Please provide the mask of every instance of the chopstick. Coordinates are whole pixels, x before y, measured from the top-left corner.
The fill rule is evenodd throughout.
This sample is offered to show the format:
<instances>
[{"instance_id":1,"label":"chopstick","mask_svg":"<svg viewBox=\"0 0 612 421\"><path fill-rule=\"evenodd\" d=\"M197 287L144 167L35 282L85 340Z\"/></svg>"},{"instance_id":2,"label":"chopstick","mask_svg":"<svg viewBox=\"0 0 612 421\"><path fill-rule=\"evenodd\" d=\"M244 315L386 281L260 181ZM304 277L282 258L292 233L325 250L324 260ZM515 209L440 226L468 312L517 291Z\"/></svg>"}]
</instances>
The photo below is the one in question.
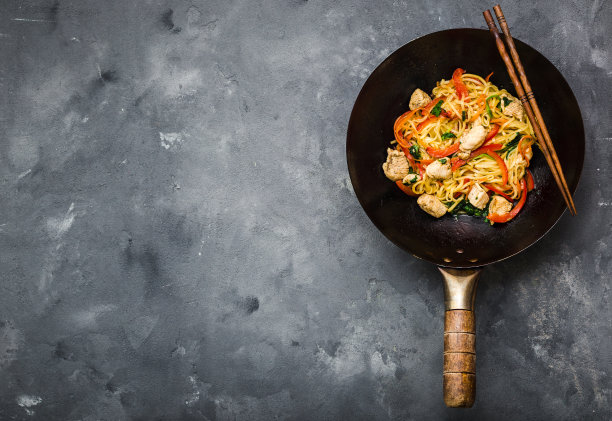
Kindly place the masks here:
<instances>
[{"instance_id":1,"label":"chopstick","mask_svg":"<svg viewBox=\"0 0 612 421\"><path fill-rule=\"evenodd\" d=\"M569 210L572 215L576 215L576 209L566 182L560 163L541 114L530 85L528 81L513 40L511 36L504 16L498 4L494 9L507 42L513 59L520 76L520 81L519 79L499 33L497 27L489 10L484 11L483 14L491 33L495 39L496 45L509 73L510 77L533 128L544 156L560 191Z\"/></svg>"}]
</instances>

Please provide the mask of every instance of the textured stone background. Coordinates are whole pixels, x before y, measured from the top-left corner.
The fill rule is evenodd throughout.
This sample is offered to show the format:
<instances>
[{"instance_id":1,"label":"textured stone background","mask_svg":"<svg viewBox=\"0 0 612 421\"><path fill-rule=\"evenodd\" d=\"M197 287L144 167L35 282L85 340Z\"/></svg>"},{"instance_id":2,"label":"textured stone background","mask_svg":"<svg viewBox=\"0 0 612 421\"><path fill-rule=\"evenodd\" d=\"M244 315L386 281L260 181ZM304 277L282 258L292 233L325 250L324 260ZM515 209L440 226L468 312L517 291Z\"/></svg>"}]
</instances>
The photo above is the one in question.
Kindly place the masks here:
<instances>
[{"instance_id":1,"label":"textured stone background","mask_svg":"<svg viewBox=\"0 0 612 421\"><path fill-rule=\"evenodd\" d=\"M0 420L111 420L430 419L602 419L612 418L612 312L610 301L612 198L611 155L612 2L527 1L502 4L516 36L543 52L565 74L581 105L585 121L588 154L576 199L579 217L565 216L546 238L521 255L485 269L478 293L478 398L473 410L446 410L441 397L443 294L436 267L404 254L382 237L365 216L351 189L345 161L345 132L352 105L367 76L388 54L417 36L451 27L486 27L480 11L496 3L440 1L435 2L155 0L150 1L4 0L0 3L0 194Z\"/></svg>"}]
</instances>

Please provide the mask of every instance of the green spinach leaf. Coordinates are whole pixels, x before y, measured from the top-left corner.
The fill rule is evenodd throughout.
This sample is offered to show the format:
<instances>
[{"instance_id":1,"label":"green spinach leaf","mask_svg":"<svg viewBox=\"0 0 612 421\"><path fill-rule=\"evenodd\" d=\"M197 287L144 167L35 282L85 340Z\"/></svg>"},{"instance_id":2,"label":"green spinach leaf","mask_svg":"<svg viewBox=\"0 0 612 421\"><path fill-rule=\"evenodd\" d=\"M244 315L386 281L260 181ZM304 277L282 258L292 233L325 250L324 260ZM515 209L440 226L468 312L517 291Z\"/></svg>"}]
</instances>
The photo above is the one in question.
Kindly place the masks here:
<instances>
[{"instance_id":1,"label":"green spinach leaf","mask_svg":"<svg viewBox=\"0 0 612 421\"><path fill-rule=\"evenodd\" d=\"M416 159L421 159L421 154L420 149L418 145L412 145L409 149L410 154Z\"/></svg>"},{"instance_id":2,"label":"green spinach leaf","mask_svg":"<svg viewBox=\"0 0 612 421\"><path fill-rule=\"evenodd\" d=\"M430 113L434 115L438 118L442 111L441 105L442 106L443 101L441 99L433 108Z\"/></svg>"}]
</instances>

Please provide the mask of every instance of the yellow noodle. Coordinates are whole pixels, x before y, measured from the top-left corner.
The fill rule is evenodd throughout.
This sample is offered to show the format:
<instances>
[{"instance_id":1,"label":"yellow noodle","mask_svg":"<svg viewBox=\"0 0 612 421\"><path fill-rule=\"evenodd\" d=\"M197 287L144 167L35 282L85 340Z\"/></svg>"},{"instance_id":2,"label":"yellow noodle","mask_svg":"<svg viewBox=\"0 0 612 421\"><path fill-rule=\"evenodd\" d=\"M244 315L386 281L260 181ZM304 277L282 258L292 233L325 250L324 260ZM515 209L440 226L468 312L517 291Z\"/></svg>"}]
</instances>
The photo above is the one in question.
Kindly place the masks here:
<instances>
[{"instance_id":1,"label":"yellow noodle","mask_svg":"<svg viewBox=\"0 0 612 421\"><path fill-rule=\"evenodd\" d=\"M475 123L469 123L473 118L489 131L492 125L491 120L500 119L508 120L500 125L498 133L490 142L505 146L519 134L525 136L524 145L532 145L535 141L532 127L525 115L521 120L504 114L505 105L501 98L505 96L512 101L519 101L504 89L499 88L478 75L465 73L461 77L468 90L468 95L460 100L458 97L452 80L440 80L432 90L433 98L446 97L442 108L460 119L440 118L427 123L418 133L416 129L419 124L426 120L427 116L418 114L404 125L406 133L413 133L409 142L419 144L423 160L432 159L426 151L427 148L440 149L446 148L458 142L463 133L470 129ZM424 173L422 178L411 186L416 194L433 194L441 200L450 203L449 210L453 209L469 192L475 182L490 184L500 189L504 189L509 196L516 200L521 196L520 181L525 175L527 164L516 146L510 153L500 152L508 171L508 186L502 186L503 173L496 161L487 155L483 155L473 158L453 172L452 177L441 182L430 178ZM479 116L475 114L481 111L483 102L487 97L491 116L484 110ZM453 133L456 137L442 140L442 135L449 132ZM461 117L464 110L466 114L465 122ZM527 136L531 137L528 142ZM500 97L490 97L496 95Z\"/></svg>"}]
</instances>

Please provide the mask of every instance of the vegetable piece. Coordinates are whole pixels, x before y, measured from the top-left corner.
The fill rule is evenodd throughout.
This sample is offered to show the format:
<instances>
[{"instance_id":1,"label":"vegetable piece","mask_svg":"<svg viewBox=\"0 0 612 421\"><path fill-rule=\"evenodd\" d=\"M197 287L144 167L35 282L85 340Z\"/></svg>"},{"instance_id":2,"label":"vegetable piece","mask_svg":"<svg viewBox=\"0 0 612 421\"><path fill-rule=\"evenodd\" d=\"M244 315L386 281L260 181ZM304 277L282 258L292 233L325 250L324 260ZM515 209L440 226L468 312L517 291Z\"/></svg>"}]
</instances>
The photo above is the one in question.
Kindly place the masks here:
<instances>
[{"instance_id":1,"label":"vegetable piece","mask_svg":"<svg viewBox=\"0 0 612 421\"><path fill-rule=\"evenodd\" d=\"M464 69L458 68L453 72L452 78L456 92L457 92L457 96L460 100L468 96L468 92L467 88L463 82L461 76L465 71Z\"/></svg>"},{"instance_id":2,"label":"vegetable piece","mask_svg":"<svg viewBox=\"0 0 612 421\"><path fill-rule=\"evenodd\" d=\"M477 110L469 121L469 122L473 122L480 117L485 109L486 105L486 101L485 103L482 103L478 110Z\"/></svg>"},{"instance_id":3,"label":"vegetable piece","mask_svg":"<svg viewBox=\"0 0 612 421\"><path fill-rule=\"evenodd\" d=\"M457 152L459 149L460 144L459 143L455 143L449 147L440 149L435 149L429 146L426 150L429 155L435 158L443 158Z\"/></svg>"},{"instance_id":4,"label":"vegetable piece","mask_svg":"<svg viewBox=\"0 0 612 421\"><path fill-rule=\"evenodd\" d=\"M450 119L457 118L457 116L449 111L443 109L441 115Z\"/></svg>"},{"instance_id":5,"label":"vegetable piece","mask_svg":"<svg viewBox=\"0 0 612 421\"><path fill-rule=\"evenodd\" d=\"M397 180L395 183L403 192L410 196L416 197L420 196L418 194L414 193L414 192L411 187L407 186L402 183L402 180Z\"/></svg>"},{"instance_id":6,"label":"vegetable piece","mask_svg":"<svg viewBox=\"0 0 612 421\"><path fill-rule=\"evenodd\" d=\"M497 118L495 119L491 119L490 122L496 124L502 125L508 122L510 120L503 118Z\"/></svg>"},{"instance_id":7,"label":"vegetable piece","mask_svg":"<svg viewBox=\"0 0 612 421\"><path fill-rule=\"evenodd\" d=\"M441 135L441 139L444 140L446 140L452 138L456 138L456 135L454 133L450 132L446 132Z\"/></svg>"},{"instance_id":8,"label":"vegetable piece","mask_svg":"<svg viewBox=\"0 0 612 421\"><path fill-rule=\"evenodd\" d=\"M526 174L525 175L528 192L533 190L535 186L534 183L534 179L532 173L528 170L526 170Z\"/></svg>"},{"instance_id":9,"label":"vegetable piece","mask_svg":"<svg viewBox=\"0 0 612 421\"><path fill-rule=\"evenodd\" d=\"M408 111L403 114L397 118L394 124L394 132L396 132L398 128L398 127L402 125L412 117L418 110L411 110L413 111Z\"/></svg>"},{"instance_id":10,"label":"vegetable piece","mask_svg":"<svg viewBox=\"0 0 612 421\"><path fill-rule=\"evenodd\" d=\"M487 153L489 150L494 151L496 151L502 148L501 144L492 143L487 145L486 145L479 148L474 151L470 154L470 158L476 157L477 156L483 153Z\"/></svg>"},{"instance_id":11,"label":"vegetable piece","mask_svg":"<svg viewBox=\"0 0 612 421\"><path fill-rule=\"evenodd\" d=\"M495 98L499 98L500 96L496 94L488 97L487 97L485 101L487 114L488 114L491 119L492 117L492 112L490 108L488 103L490 99Z\"/></svg>"},{"instance_id":12,"label":"vegetable piece","mask_svg":"<svg viewBox=\"0 0 612 421\"><path fill-rule=\"evenodd\" d=\"M530 144L525 147L524 146L526 139L530 138L530 136L526 136L521 139L518 144L518 150L521 155L527 164L528 167L530 163L530 158L529 158L527 153L528 149L526 148L530 148Z\"/></svg>"},{"instance_id":13,"label":"vegetable piece","mask_svg":"<svg viewBox=\"0 0 612 421\"><path fill-rule=\"evenodd\" d=\"M428 124L432 122L438 118L435 116L429 116L429 117L419 124L416 128L417 132L419 132Z\"/></svg>"},{"instance_id":14,"label":"vegetable piece","mask_svg":"<svg viewBox=\"0 0 612 421\"><path fill-rule=\"evenodd\" d=\"M474 207L467 199L463 199L450 213L454 215L461 214L466 214L472 216L483 217L487 215L488 211L488 207L482 210Z\"/></svg>"},{"instance_id":15,"label":"vegetable piece","mask_svg":"<svg viewBox=\"0 0 612 421\"><path fill-rule=\"evenodd\" d=\"M404 135L400 133L400 131L404 124L412 118L412 116L419 110L412 110L414 111L409 111L403 114L397 118L394 124L394 133L396 141L403 147L407 148L409 146L407 142L413 135L413 133L409 133L408 135Z\"/></svg>"},{"instance_id":16,"label":"vegetable piece","mask_svg":"<svg viewBox=\"0 0 612 421\"><path fill-rule=\"evenodd\" d=\"M494 73L495 72L491 72L485 79L486 82L488 82L490 78Z\"/></svg>"},{"instance_id":17,"label":"vegetable piece","mask_svg":"<svg viewBox=\"0 0 612 421\"><path fill-rule=\"evenodd\" d=\"M462 166L467 162L466 160L462 160L457 158L452 158L451 160L452 166L451 164L451 169L453 172L455 171Z\"/></svg>"},{"instance_id":18,"label":"vegetable piece","mask_svg":"<svg viewBox=\"0 0 612 421\"><path fill-rule=\"evenodd\" d=\"M402 150L408 161L410 166L409 171L417 166L414 159L408 149L400 145Z\"/></svg>"},{"instance_id":19,"label":"vegetable piece","mask_svg":"<svg viewBox=\"0 0 612 421\"><path fill-rule=\"evenodd\" d=\"M495 124L494 124L488 134L485 139L485 144L490 140L495 137L495 135L499 132L500 126Z\"/></svg>"},{"instance_id":20,"label":"vegetable piece","mask_svg":"<svg viewBox=\"0 0 612 421\"><path fill-rule=\"evenodd\" d=\"M442 100L440 100L431 110L431 114L436 115L434 116L439 117L442 111L442 109L441 107L444 101Z\"/></svg>"},{"instance_id":21,"label":"vegetable piece","mask_svg":"<svg viewBox=\"0 0 612 421\"><path fill-rule=\"evenodd\" d=\"M505 96L503 97L502 98L504 105L505 106L507 106L513 101L508 98L508 97Z\"/></svg>"},{"instance_id":22,"label":"vegetable piece","mask_svg":"<svg viewBox=\"0 0 612 421\"><path fill-rule=\"evenodd\" d=\"M506 185L508 181L508 171L504 161L499 155L492 150L488 150L486 153L490 156L494 158L497 162L502 172L502 185Z\"/></svg>"},{"instance_id":23,"label":"vegetable piece","mask_svg":"<svg viewBox=\"0 0 612 421\"><path fill-rule=\"evenodd\" d=\"M516 148L520 140L523 136L523 134L517 132L516 136L501 149L500 154L504 154L505 153L507 157L509 153Z\"/></svg>"},{"instance_id":24,"label":"vegetable piece","mask_svg":"<svg viewBox=\"0 0 612 421\"><path fill-rule=\"evenodd\" d=\"M524 205L526 201L528 191L526 182L523 177L520 182L522 193L521 197L519 201L512 210L508 213L503 215L495 214L489 214L488 218L491 222L498 223L502 223L507 222L515 217L520 211Z\"/></svg>"},{"instance_id":25,"label":"vegetable piece","mask_svg":"<svg viewBox=\"0 0 612 421\"><path fill-rule=\"evenodd\" d=\"M503 190L497 188L490 184L484 184L484 186L488 189L501 196L512 202L513 199L508 195L502 191Z\"/></svg>"},{"instance_id":26,"label":"vegetable piece","mask_svg":"<svg viewBox=\"0 0 612 421\"><path fill-rule=\"evenodd\" d=\"M411 145L409 149L410 154L416 159L421 159L421 155L420 148L418 145Z\"/></svg>"},{"instance_id":27,"label":"vegetable piece","mask_svg":"<svg viewBox=\"0 0 612 421\"><path fill-rule=\"evenodd\" d=\"M467 111L463 110L462 113L462 121L465 121L467 117Z\"/></svg>"},{"instance_id":28,"label":"vegetable piece","mask_svg":"<svg viewBox=\"0 0 612 421\"><path fill-rule=\"evenodd\" d=\"M441 158L443 159L439 159L439 160L442 164L446 164L447 160L446 158Z\"/></svg>"},{"instance_id":29,"label":"vegetable piece","mask_svg":"<svg viewBox=\"0 0 612 421\"><path fill-rule=\"evenodd\" d=\"M440 96L442 97L432 99L432 101L424 107L422 109L422 114L423 116L427 116L431 113L433 108L436 107L442 100L442 102L446 100L446 96Z\"/></svg>"}]
</instances>

